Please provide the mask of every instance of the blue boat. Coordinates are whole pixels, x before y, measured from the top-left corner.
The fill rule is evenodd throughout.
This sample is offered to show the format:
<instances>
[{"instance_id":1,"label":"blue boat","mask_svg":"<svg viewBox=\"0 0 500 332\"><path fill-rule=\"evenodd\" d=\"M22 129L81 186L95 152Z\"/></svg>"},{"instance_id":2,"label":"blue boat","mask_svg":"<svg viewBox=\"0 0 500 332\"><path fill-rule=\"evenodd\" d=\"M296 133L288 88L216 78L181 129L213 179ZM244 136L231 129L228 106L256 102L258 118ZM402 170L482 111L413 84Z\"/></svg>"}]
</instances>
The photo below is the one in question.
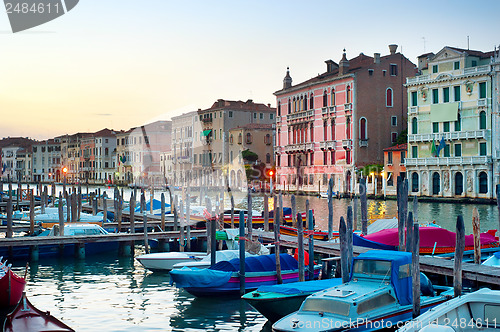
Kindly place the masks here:
<instances>
[{"instance_id":1,"label":"blue boat","mask_svg":"<svg viewBox=\"0 0 500 332\"><path fill-rule=\"evenodd\" d=\"M271 322L274 322L289 314L298 310L306 297L316 292L341 284L341 278L333 278L335 279L314 280L267 286L261 286L256 290L241 296L245 300Z\"/></svg>"},{"instance_id":2,"label":"blue boat","mask_svg":"<svg viewBox=\"0 0 500 332\"><path fill-rule=\"evenodd\" d=\"M411 253L390 251L371 250L354 258L349 282L316 293L306 298L299 310L277 321L273 326L273 331L339 331L343 330L358 331L369 331L397 327L398 323L406 321L412 318L412 282L410 270L411 258ZM425 276L421 275L422 285L421 312L446 301L453 295L451 288L442 288L438 291L448 290L441 293L437 292Z\"/></svg>"},{"instance_id":3,"label":"blue boat","mask_svg":"<svg viewBox=\"0 0 500 332\"><path fill-rule=\"evenodd\" d=\"M171 283L175 283L176 287L183 288L192 295L201 297L204 296L239 296L240 289L239 272L240 261L238 257L229 261L222 261L209 268L204 269L190 268L184 268L170 271ZM263 285L273 285L277 284L276 268L276 258L275 254L271 254L245 258L245 292L254 290ZM281 272L283 283L298 282L298 262L293 256L286 254L280 254ZM314 278L318 278L320 267L318 264L315 268Z\"/></svg>"}]
</instances>

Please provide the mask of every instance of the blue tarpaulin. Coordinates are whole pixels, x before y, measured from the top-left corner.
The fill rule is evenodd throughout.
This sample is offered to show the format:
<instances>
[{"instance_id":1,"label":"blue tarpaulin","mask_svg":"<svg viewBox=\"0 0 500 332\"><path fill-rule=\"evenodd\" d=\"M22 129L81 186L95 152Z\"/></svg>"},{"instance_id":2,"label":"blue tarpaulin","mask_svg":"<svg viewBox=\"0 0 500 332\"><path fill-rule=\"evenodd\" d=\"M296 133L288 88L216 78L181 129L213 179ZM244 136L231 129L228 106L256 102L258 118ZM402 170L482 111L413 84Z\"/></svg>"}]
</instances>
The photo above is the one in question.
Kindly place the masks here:
<instances>
[{"instance_id":1,"label":"blue tarpaulin","mask_svg":"<svg viewBox=\"0 0 500 332\"><path fill-rule=\"evenodd\" d=\"M264 255L252 257L247 257L245 260L245 272L255 272L276 271L276 261L275 254L271 254L269 255ZM240 262L238 257L229 261L222 261L209 268L213 270L224 271L229 271L234 272L239 271L240 267ZM280 261L282 270L294 270L298 269L298 263L293 256L286 254L280 254Z\"/></svg>"},{"instance_id":2,"label":"blue tarpaulin","mask_svg":"<svg viewBox=\"0 0 500 332\"><path fill-rule=\"evenodd\" d=\"M261 286L256 290L261 293L266 292L270 292L283 294L290 295L317 292L329 288L336 286L342 283L341 278L333 278L335 279L316 280L300 282L296 282L284 284L274 285L267 285Z\"/></svg>"},{"instance_id":3,"label":"blue tarpaulin","mask_svg":"<svg viewBox=\"0 0 500 332\"><path fill-rule=\"evenodd\" d=\"M401 305L407 305L412 303L412 283L411 274L409 271L412 260L412 254L407 252L374 250L369 251L361 254L353 259L353 265L356 260L372 260L387 261L391 262L391 283L395 289L396 295ZM353 266L351 269L351 279L352 277ZM406 271L409 273L399 273ZM404 276L401 279L400 276Z\"/></svg>"}]
</instances>

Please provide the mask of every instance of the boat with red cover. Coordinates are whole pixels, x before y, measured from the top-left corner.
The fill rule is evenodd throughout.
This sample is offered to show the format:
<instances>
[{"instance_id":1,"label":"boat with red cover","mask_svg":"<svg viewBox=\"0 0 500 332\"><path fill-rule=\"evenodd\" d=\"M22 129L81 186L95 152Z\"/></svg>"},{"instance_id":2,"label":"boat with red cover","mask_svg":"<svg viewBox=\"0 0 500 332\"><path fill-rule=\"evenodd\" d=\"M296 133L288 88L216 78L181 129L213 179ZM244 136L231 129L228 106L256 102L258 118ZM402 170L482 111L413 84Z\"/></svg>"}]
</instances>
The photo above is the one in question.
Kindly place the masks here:
<instances>
[{"instance_id":1,"label":"boat with red cover","mask_svg":"<svg viewBox=\"0 0 500 332\"><path fill-rule=\"evenodd\" d=\"M38 309L30 303L24 292L21 299L15 309L11 313L7 315L3 328L3 332L31 332L46 331L57 332L62 331L74 332L74 330L50 314L50 312L44 312Z\"/></svg>"},{"instance_id":2,"label":"boat with red cover","mask_svg":"<svg viewBox=\"0 0 500 332\"><path fill-rule=\"evenodd\" d=\"M0 308L5 308L16 305L20 300L25 287L26 282L24 278L20 277L11 270L10 267L5 266L5 264L1 263L0 270L4 270L0 274L4 274L0 279Z\"/></svg>"},{"instance_id":3,"label":"boat with red cover","mask_svg":"<svg viewBox=\"0 0 500 332\"><path fill-rule=\"evenodd\" d=\"M454 252L455 250L456 238L456 233L439 227L419 227L420 239L420 254L440 254ZM385 229L375 233L364 236L363 238L373 242L395 247L399 245L398 228L392 228L390 229ZM492 230L480 234L480 238L481 248L490 248L499 246L499 242L495 236L496 230ZM474 248L474 242L473 235L467 235L465 238L465 250L470 250Z\"/></svg>"}]
</instances>

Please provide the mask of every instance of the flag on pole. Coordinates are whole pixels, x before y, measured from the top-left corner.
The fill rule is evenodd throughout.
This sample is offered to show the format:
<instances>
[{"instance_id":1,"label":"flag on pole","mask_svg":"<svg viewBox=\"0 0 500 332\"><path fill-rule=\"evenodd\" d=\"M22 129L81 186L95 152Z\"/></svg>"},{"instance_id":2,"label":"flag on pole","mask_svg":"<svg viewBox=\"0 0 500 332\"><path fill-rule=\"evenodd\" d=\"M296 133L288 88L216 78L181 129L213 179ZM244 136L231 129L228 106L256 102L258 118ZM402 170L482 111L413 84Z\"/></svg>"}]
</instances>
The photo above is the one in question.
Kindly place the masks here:
<instances>
[{"instance_id":1,"label":"flag on pole","mask_svg":"<svg viewBox=\"0 0 500 332\"><path fill-rule=\"evenodd\" d=\"M437 156L439 156L440 151L446 147L445 140L444 141L444 136L442 136L441 140L438 147L437 148Z\"/></svg>"},{"instance_id":2,"label":"flag on pole","mask_svg":"<svg viewBox=\"0 0 500 332\"><path fill-rule=\"evenodd\" d=\"M432 157L436 157L437 156L437 152L435 142L433 138L433 141L431 143L431 155Z\"/></svg>"}]
</instances>

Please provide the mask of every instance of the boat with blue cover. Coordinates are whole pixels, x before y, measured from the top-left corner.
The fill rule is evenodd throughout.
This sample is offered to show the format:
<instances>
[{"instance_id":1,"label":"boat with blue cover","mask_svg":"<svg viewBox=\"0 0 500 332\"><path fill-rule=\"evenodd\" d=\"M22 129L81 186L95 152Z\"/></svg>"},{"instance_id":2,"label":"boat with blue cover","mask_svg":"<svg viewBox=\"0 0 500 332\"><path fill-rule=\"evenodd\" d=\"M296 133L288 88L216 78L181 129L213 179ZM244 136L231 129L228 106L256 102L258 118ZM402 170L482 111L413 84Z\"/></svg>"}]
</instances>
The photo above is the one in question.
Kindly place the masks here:
<instances>
[{"instance_id":1,"label":"boat with blue cover","mask_svg":"<svg viewBox=\"0 0 500 332\"><path fill-rule=\"evenodd\" d=\"M350 278L348 282L313 294L305 299L299 310L277 321L273 326L273 331L339 331L348 329L352 331L368 331L391 327L395 327L398 322L402 322L412 318L412 282L410 270L411 258L411 253L391 251L371 250L358 256L353 259ZM445 301L453 295L451 288L434 288L428 279L422 273L421 278L422 291L421 302L421 313Z\"/></svg>"},{"instance_id":2,"label":"boat with blue cover","mask_svg":"<svg viewBox=\"0 0 500 332\"><path fill-rule=\"evenodd\" d=\"M500 269L500 251L496 252L491 256L485 260L482 264L483 265L488 266L499 267ZM500 321L500 318L499 319Z\"/></svg>"},{"instance_id":3,"label":"boat with blue cover","mask_svg":"<svg viewBox=\"0 0 500 332\"><path fill-rule=\"evenodd\" d=\"M204 296L239 296L240 288L239 272L240 270L240 261L238 257L229 261L222 261L209 268L204 269L190 268L175 269L170 271L171 283L175 283L176 287L183 288L192 295L201 297ZM245 257L245 292L254 290L263 285L273 285L277 284L276 266L276 254ZM293 256L286 254L280 254L281 272L283 283L289 283L298 281L298 262ZM320 266L316 265L314 275L315 279L319 276Z\"/></svg>"},{"instance_id":4,"label":"boat with blue cover","mask_svg":"<svg viewBox=\"0 0 500 332\"><path fill-rule=\"evenodd\" d=\"M341 284L341 278L333 278L335 279L314 280L267 286L267 285L261 286L256 290L241 296L245 300L271 322L274 322L289 314L298 310L306 297L316 292Z\"/></svg>"}]
</instances>

